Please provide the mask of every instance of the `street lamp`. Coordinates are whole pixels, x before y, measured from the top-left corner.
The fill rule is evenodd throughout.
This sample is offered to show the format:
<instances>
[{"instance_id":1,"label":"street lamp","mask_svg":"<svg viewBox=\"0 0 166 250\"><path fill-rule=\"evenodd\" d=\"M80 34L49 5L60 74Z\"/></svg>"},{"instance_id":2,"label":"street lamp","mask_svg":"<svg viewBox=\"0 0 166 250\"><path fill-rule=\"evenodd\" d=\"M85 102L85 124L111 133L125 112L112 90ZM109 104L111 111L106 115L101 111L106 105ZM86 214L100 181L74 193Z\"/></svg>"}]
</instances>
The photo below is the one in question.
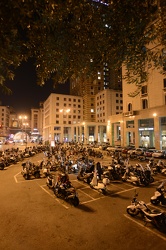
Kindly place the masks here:
<instances>
[{"instance_id":1,"label":"street lamp","mask_svg":"<svg viewBox=\"0 0 166 250\"><path fill-rule=\"evenodd\" d=\"M28 117L25 115L20 115L19 118L21 121L22 133L23 131L24 125L25 127L26 142L26 147L27 145L27 138L26 127L30 124L24 122L26 121ZM24 137L23 138L24 140Z\"/></svg>"},{"instance_id":2,"label":"street lamp","mask_svg":"<svg viewBox=\"0 0 166 250\"><path fill-rule=\"evenodd\" d=\"M26 148L27 146L27 141L28 137L27 139L26 126L27 128L29 124L27 123L23 123L23 125L25 128L26 140Z\"/></svg>"}]
</instances>

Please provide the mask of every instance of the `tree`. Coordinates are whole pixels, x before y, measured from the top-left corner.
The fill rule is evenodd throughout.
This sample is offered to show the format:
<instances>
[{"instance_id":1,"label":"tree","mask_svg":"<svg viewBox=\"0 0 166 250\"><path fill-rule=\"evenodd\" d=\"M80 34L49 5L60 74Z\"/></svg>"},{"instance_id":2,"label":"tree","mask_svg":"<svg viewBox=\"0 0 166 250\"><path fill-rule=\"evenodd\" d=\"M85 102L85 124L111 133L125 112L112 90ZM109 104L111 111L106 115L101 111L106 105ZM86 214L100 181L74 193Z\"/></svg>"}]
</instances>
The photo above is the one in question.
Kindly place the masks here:
<instances>
[{"instance_id":1,"label":"tree","mask_svg":"<svg viewBox=\"0 0 166 250\"><path fill-rule=\"evenodd\" d=\"M125 64L127 70L125 76L129 83L134 83L139 86L147 79L148 65L159 68L164 75L163 66L166 59L165 47L166 49L166 41L165 37L166 31L166 0L159 1L151 0L112 0L105 2L89 0L18 0L5 0L0 3L0 30L1 34L0 47L0 85L3 90L7 90L5 86L6 79L14 79L14 71L23 61L27 61L29 57L34 59L38 80L37 84L43 85L47 79L51 78L54 80L54 84L64 82L73 75L78 76L82 74L87 76L92 75L96 72L98 65L106 62L116 69ZM148 45L153 44L153 49Z\"/></svg>"}]
</instances>

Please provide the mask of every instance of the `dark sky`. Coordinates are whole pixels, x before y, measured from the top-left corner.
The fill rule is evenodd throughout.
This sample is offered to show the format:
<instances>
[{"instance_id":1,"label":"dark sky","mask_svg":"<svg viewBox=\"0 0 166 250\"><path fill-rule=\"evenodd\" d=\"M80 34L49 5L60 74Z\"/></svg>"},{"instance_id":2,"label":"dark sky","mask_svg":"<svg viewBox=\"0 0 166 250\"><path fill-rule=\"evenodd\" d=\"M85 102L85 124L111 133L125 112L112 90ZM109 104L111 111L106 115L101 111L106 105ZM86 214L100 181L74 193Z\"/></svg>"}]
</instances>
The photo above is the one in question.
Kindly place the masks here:
<instances>
[{"instance_id":1,"label":"dark sky","mask_svg":"<svg viewBox=\"0 0 166 250\"><path fill-rule=\"evenodd\" d=\"M24 63L16 70L15 75L15 79L12 81L6 81L6 85L13 91L12 95L4 95L1 90L0 93L0 97L1 105L6 106L12 106L18 114L22 114L29 113L31 108L39 108L39 105L40 101L45 101L50 94L51 93L69 94L69 83L65 84L59 84L57 88L55 90L53 87L51 80L46 83L43 87L38 86L36 82L36 78L35 69L32 62L28 61L30 62Z\"/></svg>"}]
</instances>

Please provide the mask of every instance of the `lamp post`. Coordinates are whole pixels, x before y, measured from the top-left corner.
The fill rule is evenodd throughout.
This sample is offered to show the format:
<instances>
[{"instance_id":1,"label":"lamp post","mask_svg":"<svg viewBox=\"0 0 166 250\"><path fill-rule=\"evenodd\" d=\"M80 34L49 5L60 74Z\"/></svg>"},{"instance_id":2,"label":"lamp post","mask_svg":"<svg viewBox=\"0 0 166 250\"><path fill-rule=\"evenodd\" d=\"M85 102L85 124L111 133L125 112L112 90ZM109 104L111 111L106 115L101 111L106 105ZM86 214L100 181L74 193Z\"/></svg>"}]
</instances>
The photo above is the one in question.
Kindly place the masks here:
<instances>
[{"instance_id":1,"label":"lamp post","mask_svg":"<svg viewBox=\"0 0 166 250\"><path fill-rule=\"evenodd\" d=\"M25 126L25 130L26 138L26 148L27 146L27 141L28 137L27 139L26 127L30 124L26 123L23 123L23 126Z\"/></svg>"},{"instance_id":2,"label":"lamp post","mask_svg":"<svg viewBox=\"0 0 166 250\"><path fill-rule=\"evenodd\" d=\"M26 121L28 117L25 115L20 115L19 118L21 121L22 133L23 131L24 125L25 127L26 141L26 147L27 145L27 138L26 127L30 124L24 122ZM23 138L24 140L24 137Z\"/></svg>"}]
</instances>

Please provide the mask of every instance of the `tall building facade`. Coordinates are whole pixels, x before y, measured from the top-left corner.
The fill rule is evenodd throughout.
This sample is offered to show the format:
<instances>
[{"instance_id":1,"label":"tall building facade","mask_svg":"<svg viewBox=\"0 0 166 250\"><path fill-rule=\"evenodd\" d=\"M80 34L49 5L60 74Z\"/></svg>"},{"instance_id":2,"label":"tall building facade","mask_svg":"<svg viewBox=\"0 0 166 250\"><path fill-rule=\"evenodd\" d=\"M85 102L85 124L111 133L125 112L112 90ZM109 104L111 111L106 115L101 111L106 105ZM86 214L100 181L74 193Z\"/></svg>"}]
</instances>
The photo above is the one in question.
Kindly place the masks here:
<instances>
[{"instance_id":1,"label":"tall building facade","mask_svg":"<svg viewBox=\"0 0 166 250\"><path fill-rule=\"evenodd\" d=\"M53 142L61 142L78 141L83 140L79 137L83 136L83 131L81 131L81 125L83 114L83 101L82 97L69 95L55 94L52 93L47 99L44 103L43 110L43 135L44 141Z\"/></svg>"},{"instance_id":2,"label":"tall building facade","mask_svg":"<svg viewBox=\"0 0 166 250\"><path fill-rule=\"evenodd\" d=\"M87 143L96 141L101 143L104 142L108 142L107 131L107 120L109 115L122 113L123 102L122 101L122 91L106 89L97 93L99 94L94 95L94 99L93 103L96 108L94 120L93 122L88 121L84 120L84 100L82 96L67 95L57 94L51 94L44 103L43 108L43 140L50 142L70 142L70 141ZM91 107L92 110L95 107Z\"/></svg>"},{"instance_id":3,"label":"tall building facade","mask_svg":"<svg viewBox=\"0 0 166 250\"><path fill-rule=\"evenodd\" d=\"M3 141L4 141L7 136L8 136L9 130L10 114L10 108L6 106L0 106L0 140Z\"/></svg>"},{"instance_id":4,"label":"tall building facade","mask_svg":"<svg viewBox=\"0 0 166 250\"><path fill-rule=\"evenodd\" d=\"M42 140L43 130L43 103L41 102L38 109L37 108L35 109L31 109L31 139L34 141L38 141Z\"/></svg>"},{"instance_id":5,"label":"tall building facade","mask_svg":"<svg viewBox=\"0 0 166 250\"><path fill-rule=\"evenodd\" d=\"M84 76L78 78L74 78L74 76L71 80L70 89L70 94L78 95L82 96L83 100L83 120L87 122L95 122L96 120L96 116L95 95L99 93L101 91L107 89L118 90L122 91L122 72L120 68L117 72L117 70L112 69L108 67L107 63L104 63L104 65L98 67L98 70L96 76L94 77L85 78Z\"/></svg>"},{"instance_id":6,"label":"tall building facade","mask_svg":"<svg viewBox=\"0 0 166 250\"><path fill-rule=\"evenodd\" d=\"M157 69L153 70L149 69L149 77L148 81L143 84L141 89L138 95L132 98L130 94L137 90L135 85L128 84L123 80L123 115L109 116L110 126L109 135L110 141L112 145L116 144L117 139L115 131L115 128L118 127L120 132L120 137L119 144L122 146L126 146L130 144L134 144L137 147L141 146L146 147L154 147L158 149L166 149L166 79Z\"/></svg>"}]
</instances>

